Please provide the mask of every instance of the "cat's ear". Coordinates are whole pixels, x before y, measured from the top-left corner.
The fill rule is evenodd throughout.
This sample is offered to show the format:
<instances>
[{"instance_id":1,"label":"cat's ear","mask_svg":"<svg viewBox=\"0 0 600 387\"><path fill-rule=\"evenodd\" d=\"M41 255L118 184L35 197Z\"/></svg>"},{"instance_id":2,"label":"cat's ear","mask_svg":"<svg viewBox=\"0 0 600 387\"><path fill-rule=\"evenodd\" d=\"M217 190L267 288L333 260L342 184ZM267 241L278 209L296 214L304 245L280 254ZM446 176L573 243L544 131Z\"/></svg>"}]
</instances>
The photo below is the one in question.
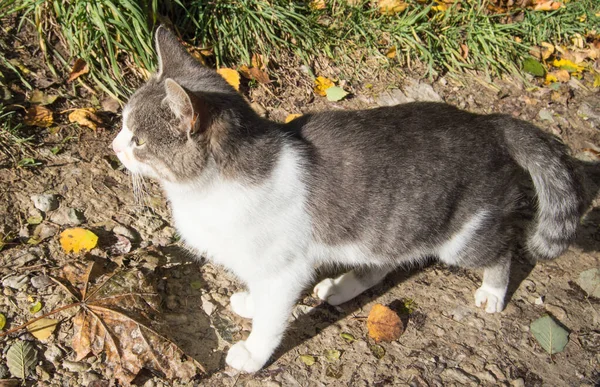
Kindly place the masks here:
<instances>
[{"instance_id":1,"label":"cat's ear","mask_svg":"<svg viewBox=\"0 0 600 387\"><path fill-rule=\"evenodd\" d=\"M185 71L186 66L196 66L197 62L190 56L173 32L164 26L159 26L156 31L155 36L155 45L158 56L158 69L157 78L159 79L164 76L174 75L183 71Z\"/></svg>"},{"instance_id":2,"label":"cat's ear","mask_svg":"<svg viewBox=\"0 0 600 387\"><path fill-rule=\"evenodd\" d=\"M195 110L192 101L193 95L189 93L175 81L169 78L165 79L165 86L166 96L164 101L170 108L175 115L180 120L179 131L188 134L195 132L198 126L198 114Z\"/></svg>"}]
</instances>

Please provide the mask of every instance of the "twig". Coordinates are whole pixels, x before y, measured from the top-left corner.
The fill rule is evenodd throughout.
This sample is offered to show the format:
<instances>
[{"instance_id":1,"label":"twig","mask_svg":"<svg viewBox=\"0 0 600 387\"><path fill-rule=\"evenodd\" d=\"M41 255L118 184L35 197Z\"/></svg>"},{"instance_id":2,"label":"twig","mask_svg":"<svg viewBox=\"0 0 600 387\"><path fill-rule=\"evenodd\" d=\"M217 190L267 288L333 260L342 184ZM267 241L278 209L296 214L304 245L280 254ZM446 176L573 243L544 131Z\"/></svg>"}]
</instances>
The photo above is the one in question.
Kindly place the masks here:
<instances>
[{"instance_id":1,"label":"twig","mask_svg":"<svg viewBox=\"0 0 600 387\"><path fill-rule=\"evenodd\" d=\"M22 329L39 320L62 311L81 305L81 301L77 301L79 302L72 303L59 308L49 312L41 316L28 321L24 324L12 329L5 332L0 332L0 338L16 332Z\"/></svg>"}]
</instances>

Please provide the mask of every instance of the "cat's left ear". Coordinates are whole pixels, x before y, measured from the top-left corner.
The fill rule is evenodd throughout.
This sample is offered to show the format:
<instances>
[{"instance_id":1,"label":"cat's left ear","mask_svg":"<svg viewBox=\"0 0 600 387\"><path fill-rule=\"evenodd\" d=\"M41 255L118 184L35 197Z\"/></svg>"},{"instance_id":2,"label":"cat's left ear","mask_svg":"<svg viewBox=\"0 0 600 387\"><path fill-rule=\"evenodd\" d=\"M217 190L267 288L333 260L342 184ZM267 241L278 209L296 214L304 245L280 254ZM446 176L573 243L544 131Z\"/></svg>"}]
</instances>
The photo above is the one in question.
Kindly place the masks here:
<instances>
[{"instance_id":1,"label":"cat's left ear","mask_svg":"<svg viewBox=\"0 0 600 387\"><path fill-rule=\"evenodd\" d=\"M195 108L192 99L194 99L194 95L187 91L175 81L173 79L167 78L165 81L165 86L166 96L164 101L170 108L175 115L181 121L178 129L181 133L192 134L197 131L200 125L198 121L199 113L199 109Z\"/></svg>"}]
</instances>

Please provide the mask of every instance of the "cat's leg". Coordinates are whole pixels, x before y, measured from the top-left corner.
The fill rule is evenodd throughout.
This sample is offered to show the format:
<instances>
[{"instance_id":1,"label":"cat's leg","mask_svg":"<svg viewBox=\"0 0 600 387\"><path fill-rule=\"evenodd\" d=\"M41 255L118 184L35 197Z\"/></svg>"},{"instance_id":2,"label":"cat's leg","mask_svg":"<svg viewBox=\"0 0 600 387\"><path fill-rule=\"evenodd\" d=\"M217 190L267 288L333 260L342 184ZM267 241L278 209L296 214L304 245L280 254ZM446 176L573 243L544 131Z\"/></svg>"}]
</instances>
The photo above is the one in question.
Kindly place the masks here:
<instances>
[{"instance_id":1,"label":"cat's leg","mask_svg":"<svg viewBox=\"0 0 600 387\"><path fill-rule=\"evenodd\" d=\"M475 293L475 303L477 307L485 306L485 311L489 313L494 313L501 312L504 307L504 303L509 281L511 254L508 253L503 255L493 264L484 268L483 281L482 285Z\"/></svg>"},{"instance_id":2,"label":"cat's leg","mask_svg":"<svg viewBox=\"0 0 600 387\"><path fill-rule=\"evenodd\" d=\"M232 311L241 317L252 319L253 318L254 312L254 303L253 299L248 291L238 292L233 294L230 299L230 304Z\"/></svg>"},{"instance_id":3,"label":"cat's leg","mask_svg":"<svg viewBox=\"0 0 600 387\"><path fill-rule=\"evenodd\" d=\"M280 343L286 328L291 311L297 299L312 275L312 266L307 266L303 260L302 265L290 265L281 271L275 271L269 276L263 276L249 283L249 294L254 304L252 330L247 340L236 343L229 349L226 359L226 363L233 368L247 372L256 372L264 366Z\"/></svg>"},{"instance_id":4,"label":"cat's leg","mask_svg":"<svg viewBox=\"0 0 600 387\"><path fill-rule=\"evenodd\" d=\"M332 305L339 305L352 299L366 290L372 287L381 281L392 269L388 267L372 267L370 268L361 268L352 270L336 278L327 278L316 285L313 291L320 299L325 301Z\"/></svg>"}]
</instances>

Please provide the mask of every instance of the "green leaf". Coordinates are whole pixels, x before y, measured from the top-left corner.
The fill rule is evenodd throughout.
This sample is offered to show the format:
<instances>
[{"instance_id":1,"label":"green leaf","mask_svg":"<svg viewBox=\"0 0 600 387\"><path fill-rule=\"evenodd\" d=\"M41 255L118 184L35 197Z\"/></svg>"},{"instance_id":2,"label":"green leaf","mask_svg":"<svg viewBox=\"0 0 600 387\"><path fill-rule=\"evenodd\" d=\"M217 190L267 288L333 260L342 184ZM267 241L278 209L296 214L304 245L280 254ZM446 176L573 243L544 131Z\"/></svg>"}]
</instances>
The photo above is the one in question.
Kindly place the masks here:
<instances>
[{"instance_id":1,"label":"green leaf","mask_svg":"<svg viewBox=\"0 0 600 387\"><path fill-rule=\"evenodd\" d=\"M357 340L355 338L352 334L348 333L344 333L346 332L340 334L340 336L348 343L352 343L352 342Z\"/></svg>"},{"instance_id":2,"label":"green leaf","mask_svg":"<svg viewBox=\"0 0 600 387\"><path fill-rule=\"evenodd\" d=\"M6 323L6 316L4 314L0 313L0 330L1 330L5 327Z\"/></svg>"},{"instance_id":3,"label":"green leaf","mask_svg":"<svg viewBox=\"0 0 600 387\"><path fill-rule=\"evenodd\" d=\"M58 95L48 95L39 90L34 90L31 94L29 101L30 103L44 105L49 105L55 102L58 97Z\"/></svg>"},{"instance_id":4,"label":"green leaf","mask_svg":"<svg viewBox=\"0 0 600 387\"><path fill-rule=\"evenodd\" d=\"M540 62L535 59L531 57L527 58L523 61L523 70L526 72L539 77L543 77L545 75L546 71L544 67Z\"/></svg>"},{"instance_id":5,"label":"green leaf","mask_svg":"<svg viewBox=\"0 0 600 387\"><path fill-rule=\"evenodd\" d=\"M385 350L381 345L375 344L370 347L370 349L372 353L377 359L381 359L383 358L385 354Z\"/></svg>"},{"instance_id":6,"label":"green leaf","mask_svg":"<svg viewBox=\"0 0 600 387\"><path fill-rule=\"evenodd\" d=\"M342 367L336 367L331 364L327 366L325 373L326 376L331 377L336 379L340 379L343 376Z\"/></svg>"},{"instance_id":7,"label":"green leaf","mask_svg":"<svg viewBox=\"0 0 600 387\"><path fill-rule=\"evenodd\" d=\"M308 355L300 355L299 357L302 362L306 365L308 366L312 366L316 362L316 358L314 356Z\"/></svg>"},{"instance_id":8,"label":"green leaf","mask_svg":"<svg viewBox=\"0 0 600 387\"><path fill-rule=\"evenodd\" d=\"M201 281L194 281L190 283L190 286L195 290L201 289L203 284L202 283Z\"/></svg>"},{"instance_id":9,"label":"green leaf","mask_svg":"<svg viewBox=\"0 0 600 387\"><path fill-rule=\"evenodd\" d=\"M325 92L328 100L334 102L342 100L348 94L345 90L340 87L336 86L326 88Z\"/></svg>"},{"instance_id":10,"label":"green leaf","mask_svg":"<svg viewBox=\"0 0 600 387\"><path fill-rule=\"evenodd\" d=\"M558 324L557 324L551 316L547 315L532 322L530 326L530 330L538 342L542 347L545 350L551 355L562 351L568 342L568 332Z\"/></svg>"},{"instance_id":11,"label":"green leaf","mask_svg":"<svg viewBox=\"0 0 600 387\"><path fill-rule=\"evenodd\" d=\"M325 359L329 362L335 362L339 360L341 355L341 352L338 350L332 349L328 349L330 350L325 350L324 353Z\"/></svg>"},{"instance_id":12,"label":"green leaf","mask_svg":"<svg viewBox=\"0 0 600 387\"><path fill-rule=\"evenodd\" d=\"M36 302L31 304L30 307L30 313L34 314L38 312L42 309L42 303L39 301Z\"/></svg>"},{"instance_id":13,"label":"green leaf","mask_svg":"<svg viewBox=\"0 0 600 387\"><path fill-rule=\"evenodd\" d=\"M41 216L32 216L28 218L27 219L27 223L30 225L37 225L43 222L43 217Z\"/></svg>"},{"instance_id":14,"label":"green leaf","mask_svg":"<svg viewBox=\"0 0 600 387\"><path fill-rule=\"evenodd\" d=\"M37 361L37 352L31 343L24 341L16 341L8 351L6 356L7 360L7 365L10 371L13 376L24 380L31 372Z\"/></svg>"},{"instance_id":15,"label":"green leaf","mask_svg":"<svg viewBox=\"0 0 600 387\"><path fill-rule=\"evenodd\" d=\"M600 269L594 268L581 272L576 282L588 295L593 297L600 298Z\"/></svg>"}]
</instances>

